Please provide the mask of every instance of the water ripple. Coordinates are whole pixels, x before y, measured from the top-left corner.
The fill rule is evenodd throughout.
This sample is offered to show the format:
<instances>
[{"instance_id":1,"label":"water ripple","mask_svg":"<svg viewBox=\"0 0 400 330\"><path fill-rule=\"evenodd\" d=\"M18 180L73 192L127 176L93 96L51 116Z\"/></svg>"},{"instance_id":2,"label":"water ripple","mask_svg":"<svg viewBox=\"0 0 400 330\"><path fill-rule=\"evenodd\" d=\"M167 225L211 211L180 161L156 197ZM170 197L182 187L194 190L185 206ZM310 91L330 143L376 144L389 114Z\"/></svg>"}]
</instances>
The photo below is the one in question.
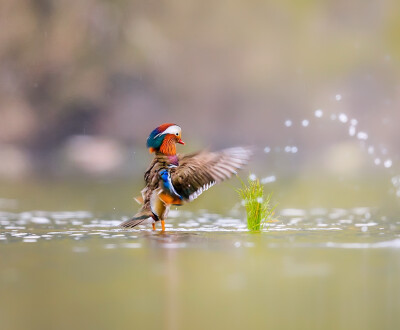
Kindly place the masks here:
<instances>
[{"instance_id":1,"label":"water ripple","mask_svg":"<svg viewBox=\"0 0 400 330\"><path fill-rule=\"evenodd\" d=\"M118 227L122 219L110 219L94 217L90 212L83 211L73 212L57 212L37 211L18 213L0 212L0 245L7 244L29 243L46 244L50 241L68 240L73 243L72 251L78 253L90 252L86 242L100 242L104 249L141 249L148 246L148 239L161 242L159 247L171 249L189 247L193 244L213 244L221 240L232 240L232 245L237 248L257 247L257 237L275 241L267 243L269 247L303 247L346 248L350 249L363 248L400 248L400 222L376 214L376 210L365 207L359 207L350 209L333 208L335 209L315 208L309 210L292 208L282 209L278 215L278 221L267 225L263 230L263 235L250 235L244 218L223 216L205 211L201 211L197 213L173 211L166 224L167 233L161 234L157 223L158 231L153 232L150 225L143 225L131 230L125 230ZM310 240L302 242L306 236Z\"/></svg>"}]
</instances>

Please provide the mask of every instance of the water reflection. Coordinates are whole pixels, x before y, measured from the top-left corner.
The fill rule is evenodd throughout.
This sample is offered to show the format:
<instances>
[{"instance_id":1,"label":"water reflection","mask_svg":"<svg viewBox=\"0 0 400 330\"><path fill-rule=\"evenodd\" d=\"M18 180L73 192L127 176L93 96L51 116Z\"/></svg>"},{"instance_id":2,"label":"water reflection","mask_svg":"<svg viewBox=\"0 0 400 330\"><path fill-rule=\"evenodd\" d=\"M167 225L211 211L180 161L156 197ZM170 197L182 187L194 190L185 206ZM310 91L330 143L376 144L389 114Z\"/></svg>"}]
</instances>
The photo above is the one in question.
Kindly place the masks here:
<instances>
[{"instance_id":1,"label":"water reflection","mask_svg":"<svg viewBox=\"0 0 400 330\"><path fill-rule=\"evenodd\" d=\"M44 329L43 322L49 322L53 328L66 329L76 328L76 322L86 322L88 328L106 329L113 328L127 328L127 324L140 328L177 329L202 329L211 327L236 329L266 327L309 329L309 321L339 329L342 323L354 329L363 329L369 324L387 324L389 329L398 324L397 313L392 313L400 304L398 293L400 270L400 221L378 214L374 208L346 208L283 209L279 215L279 222L270 224L263 233L253 234L248 232L242 219L201 211L195 213L174 211L171 215L166 233L154 232L147 226L128 231L116 227L121 220L95 216L88 212L49 212L39 211L18 213L0 212L0 289L3 297L0 301L0 310L5 312L4 324L17 324L13 329ZM21 301L28 301L24 319L20 318ZM63 318L66 308L75 318Z\"/></svg>"}]
</instances>

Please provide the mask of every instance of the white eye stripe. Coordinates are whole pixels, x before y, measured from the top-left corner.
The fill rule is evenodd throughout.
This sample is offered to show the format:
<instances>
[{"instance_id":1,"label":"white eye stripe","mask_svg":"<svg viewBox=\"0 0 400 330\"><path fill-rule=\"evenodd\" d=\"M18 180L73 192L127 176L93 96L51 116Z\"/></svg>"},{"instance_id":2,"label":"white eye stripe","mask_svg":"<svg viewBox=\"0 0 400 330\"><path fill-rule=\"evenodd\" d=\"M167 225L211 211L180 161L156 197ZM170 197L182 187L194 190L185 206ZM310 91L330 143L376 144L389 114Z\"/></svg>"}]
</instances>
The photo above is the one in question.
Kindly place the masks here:
<instances>
[{"instance_id":1,"label":"white eye stripe","mask_svg":"<svg viewBox=\"0 0 400 330\"><path fill-rule=\"evenodd\" d=\"M167 134L171 134L176 135L176 134L180 135L181 133L181 129L178 125L174 125L169 127L162 132L156 135L155 138L159 137L159 136Z\"/></svg>"}]
</instances>

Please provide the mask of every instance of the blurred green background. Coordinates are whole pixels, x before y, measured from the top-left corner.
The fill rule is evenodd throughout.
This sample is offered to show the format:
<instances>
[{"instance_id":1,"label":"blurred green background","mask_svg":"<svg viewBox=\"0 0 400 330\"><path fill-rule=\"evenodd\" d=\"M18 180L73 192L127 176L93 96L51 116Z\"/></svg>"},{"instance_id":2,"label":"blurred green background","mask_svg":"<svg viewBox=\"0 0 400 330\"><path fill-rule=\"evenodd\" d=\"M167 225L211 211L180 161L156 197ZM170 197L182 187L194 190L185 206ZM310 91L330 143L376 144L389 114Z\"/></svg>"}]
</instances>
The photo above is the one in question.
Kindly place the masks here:
<instances>
[{"instance_id":1,"label":"blurred green background","mask_svg":"<svg viewBox=\"0 0 400 330\"><path fill-rule=\"evenodd\" d=\"M278 184L289 187L277 195L283 204L318 204L336 197L336 206L355 202L347 196L362 193L360 204L379 204L391 190L390 177L396 174L400 136L398 125L400 116L400 3L394 0L376 1L243 1L149 1L1 0L0 8L0 192L5 197L30 201L25 207L31 208L38 190L48 191L48 181L57 182L67 189L67 182L96 182L95 193L113 182L131 183L133 192L142 186L142 173L151 158L145 149L145 141L150 131L163 122L174 122L182 126L186 146L178 148L181 153L206 147L214 149L236 145L254 145L259 148L250 170L262 177L274 175ZM336 118L341 112L357 120L357 130L368 133L368 141L360 141L348 135L349 124L339 123ZM123 208L124 212L131 209L132 193L118 205L111 199L107 205L95 194L96 204ZM39 199L36 208L51 208L52 195ZM82 204L80 199L63 207L91 208L91 204ZM297 146L297 154L285 153L285 146ZM61 194L53 208L61 206L66 194ZM315 109L323 109L323 118L315 118ZM382 166L386 158L393 162L389 170ZM366 151L371 146L375 149L371 156ZM264 147L271 148L270 154L263 153ZM127 192L109 185L113 191ZM284 126L287 119L293 124L289 127ZM302 126L303 119L310 124L306 127ZM322 186L321 176L328 181Z\"/></svg>"},{"instance_id":2,"label":"blurred green background","mask_svg":"<svg viewBox=\"0 0 400 330\"><path fill-rule=\"evenodd\" d=\"M181 152L205 147L217 148L239 144L252 144L263 148L268 145L284 147L288 142L299 146L298 167L312 168L312 164L335 146L350 140L346 130L335 125L311 123L305 131L300 121L312 117L315 110L321 107L325 114L344 112L351 118L355 118L376 144L385 144L392 154L399 148L400 88L400 3L394 0L374 1L317 1L313 0L279 1L176 1L151 1L1 0L0 9L0 179L11 180L38 177L64 177L80 175L99 177L118 177L135 176L142 171L148 161L144 144L150 130L164 122L174 122L183 126L183 136L188 145ZM289 131L283 124L289 118L294 124ZM342 96L339 103L335 98L336 94ZM361 169L358 162L352 170ZM263 167L271 165L263 159Z\"/></svg>"}]
</instances>

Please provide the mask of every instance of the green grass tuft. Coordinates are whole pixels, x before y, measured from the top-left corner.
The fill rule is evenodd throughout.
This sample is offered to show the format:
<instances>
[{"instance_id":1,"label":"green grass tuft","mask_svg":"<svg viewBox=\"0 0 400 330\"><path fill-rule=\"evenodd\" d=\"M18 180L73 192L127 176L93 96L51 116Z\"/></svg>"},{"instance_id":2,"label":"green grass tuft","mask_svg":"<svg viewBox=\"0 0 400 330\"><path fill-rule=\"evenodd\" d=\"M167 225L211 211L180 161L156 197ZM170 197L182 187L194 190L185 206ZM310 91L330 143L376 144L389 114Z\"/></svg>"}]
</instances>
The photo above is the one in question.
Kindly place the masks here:
<instances>
[{"instance_id":1,"label":"green grass tuft","mask_svg":"<svg viewBox=\"0 0 400 330\"><path fill-rule=\"evenodd\" d=\"M245 184L242 180L242 188L238 189L237 191L243 202L246 209L247 217L247 226L250 231L256 232L262 230L266 224L275 221L273 218L276 205L271 205L272 193L265 195L263 187L258 179L253 180L249 178L248 180L248 184Z\"/></svg>"}]
</instances>

